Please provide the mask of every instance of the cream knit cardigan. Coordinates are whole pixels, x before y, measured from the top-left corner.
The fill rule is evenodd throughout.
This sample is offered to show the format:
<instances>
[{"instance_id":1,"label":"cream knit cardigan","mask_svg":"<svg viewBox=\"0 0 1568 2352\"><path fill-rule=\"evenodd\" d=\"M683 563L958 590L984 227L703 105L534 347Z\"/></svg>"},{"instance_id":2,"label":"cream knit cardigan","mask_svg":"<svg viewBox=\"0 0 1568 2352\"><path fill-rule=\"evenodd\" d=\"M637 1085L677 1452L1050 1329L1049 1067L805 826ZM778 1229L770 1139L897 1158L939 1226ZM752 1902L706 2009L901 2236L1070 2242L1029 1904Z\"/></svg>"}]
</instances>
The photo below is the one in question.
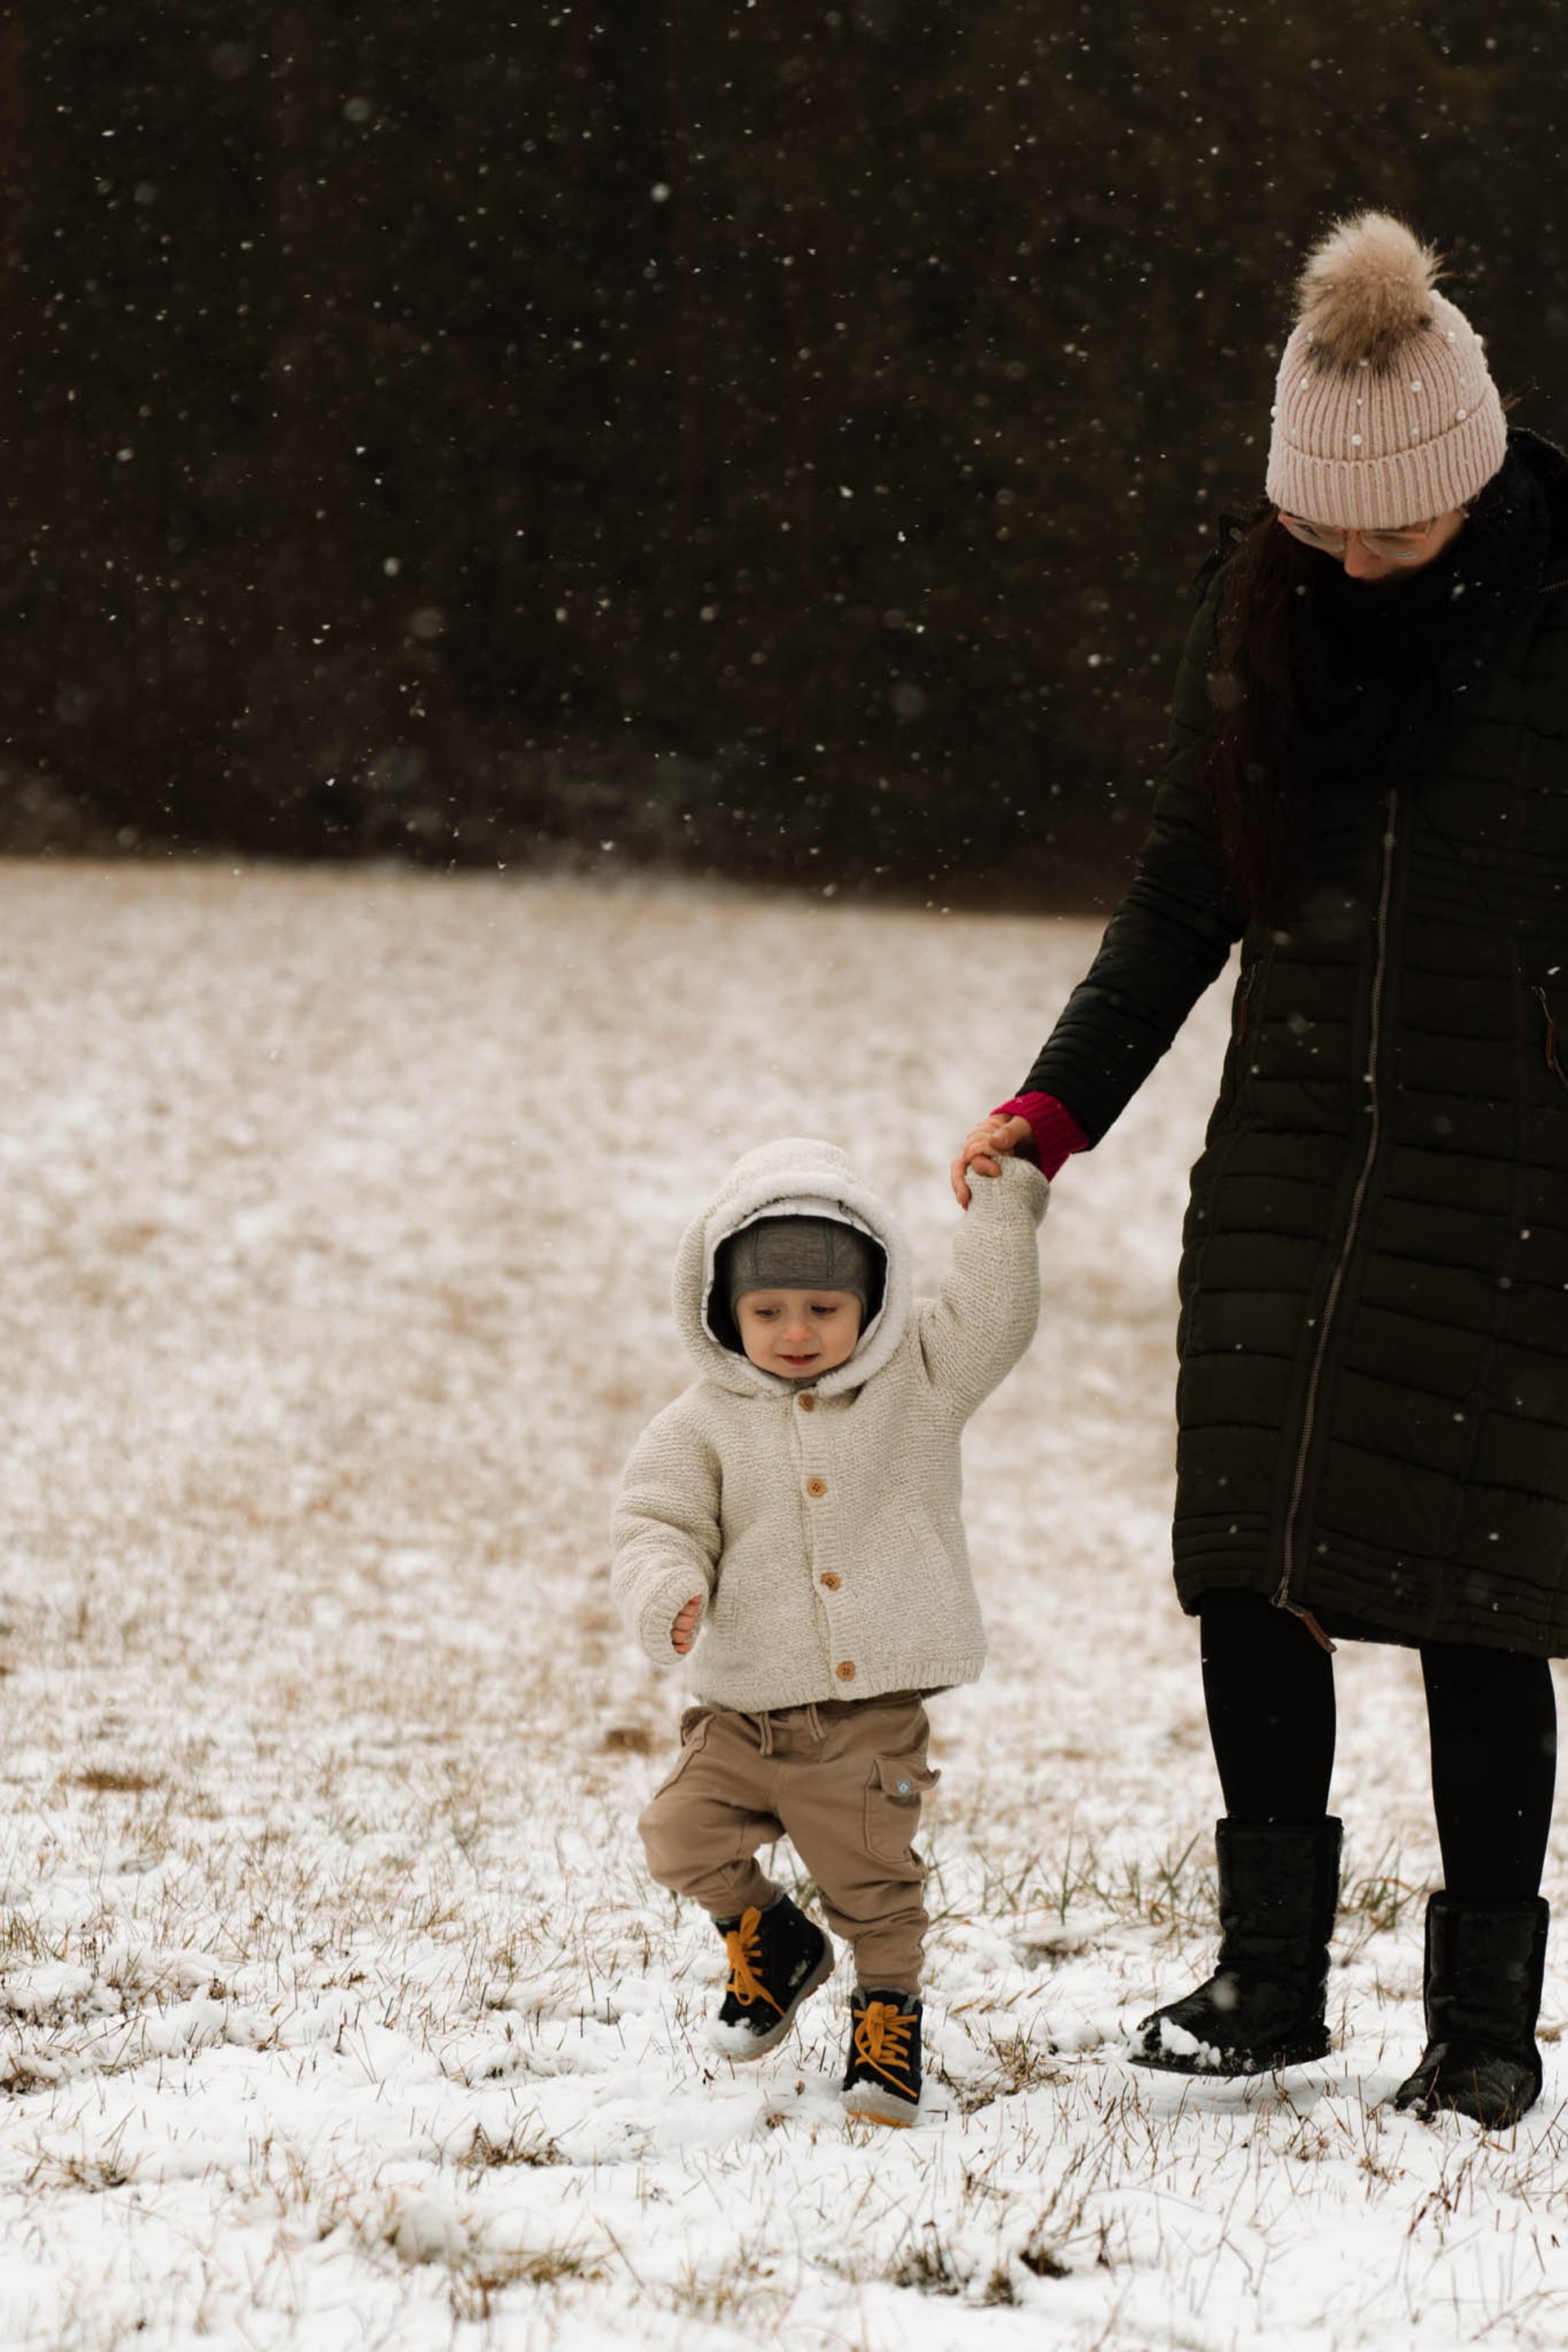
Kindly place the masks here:
<instances>
[{"instance_id":1,"label":"cream knit cardigan","mask_svg":"<svg viewBox=\"0 0 1568 2352\"><path fill-rule=\"evenodd\" d=\"M683 1604L700 1596L704 1604L689 1676L697 1698L746 1713L965 1683L980 1674L986 1646L961 1521L961 1437L964 1423L1029 1346L1038 1317L1037 1225L1049 1197L1047 1182L1027 1162L1005 1157L999 1179L973 1179L973 1204L956 1227L951 1267L937 1298L911 1302L909 1245L896 1217L834 1146L793 1139L747 1153L684 1236L672 1289L677 1321L703 1376L652 1422L630 1456L615 1511L613 1590L616 1604L655 1665L679 1666L669 1632ZM850 1360L807 1386L764 1371L714 1339L703 1318L717 1248L730 1234L773 1206L804 1200L837 1208L875 1234L888 1255L886 1297Z\"/></svg>"}]
</instances>

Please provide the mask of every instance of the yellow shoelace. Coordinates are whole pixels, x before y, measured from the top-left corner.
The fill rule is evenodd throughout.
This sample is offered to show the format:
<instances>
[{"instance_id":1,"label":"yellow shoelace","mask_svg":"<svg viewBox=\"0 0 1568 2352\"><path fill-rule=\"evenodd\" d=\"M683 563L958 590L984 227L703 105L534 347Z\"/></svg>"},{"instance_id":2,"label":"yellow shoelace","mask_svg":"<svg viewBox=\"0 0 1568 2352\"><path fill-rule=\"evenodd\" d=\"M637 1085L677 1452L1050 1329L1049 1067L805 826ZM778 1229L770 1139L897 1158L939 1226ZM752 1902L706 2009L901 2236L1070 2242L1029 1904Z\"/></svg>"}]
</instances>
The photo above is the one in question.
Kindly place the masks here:
<instances>
[{"instance_id":1,"label":"yellow shoelace","mask_svg":"<svg viewBox=\"0 0 1568 2352\"><path fill-rule=\"evenodd\" d=\"M856 2025L853 2039L857 2057L901 2089L908 2089L909 2035L916 2021L915 2015L900 2012L892 2004L872 2001Z\"/></svg>"},{"instance_id":2,"label":"yellow shoelace","mask_svg":"<svg viewBox=\"0 0 1568 2352\"><path fill-rule=\"evenodd\" d=\"M765 2001L782 2016L782 2005L754 1972L754 1965L760 1957L760 1913L755 1907L743 1911L738 1927L726 1933L726 1945L731 1972L725 1990L745 2007L760 2000Z\"/></svg>"}]
</instances>

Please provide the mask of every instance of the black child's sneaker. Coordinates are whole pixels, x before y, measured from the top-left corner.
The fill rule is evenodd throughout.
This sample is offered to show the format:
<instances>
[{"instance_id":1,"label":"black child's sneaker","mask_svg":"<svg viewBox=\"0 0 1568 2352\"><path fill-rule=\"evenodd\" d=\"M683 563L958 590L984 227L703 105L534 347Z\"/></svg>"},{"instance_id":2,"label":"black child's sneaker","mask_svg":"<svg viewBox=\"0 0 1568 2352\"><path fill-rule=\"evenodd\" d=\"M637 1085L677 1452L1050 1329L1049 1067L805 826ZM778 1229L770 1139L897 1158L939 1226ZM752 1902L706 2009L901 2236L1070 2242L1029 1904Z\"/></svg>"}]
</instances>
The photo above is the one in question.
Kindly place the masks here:
<instances>
[{"instance_id":1,"label":"black child's sneaker","mask_svg":"<svg viewBox=\"0 0 1568 2352\"><path fill-rule=\"evenodd\" d=\"M852 2034L849 2059L841 2095L845 2114L899 2126L909 2126L916 2119L921 2091L921 2004L919 1999L897 1990L865 1990L858 1988L852 1997Z\"/></svg>"},{"instance_id":2,"label":"black child's sneaker","mask_svg":"<svg viewBox=\"0 0 1568 2352\"><path fill-rule=\"evenodd\" d=\"M710 2045L734 2061L745 2062L761 2057L786 2038L801 2002L830 1975L835 1960L829 1937L784 1895L763 1911L749 1907L737 1921L716 1923L725 1937L731 1970L721 2009L709 2026Z\"/></svg>"}]
</instances>

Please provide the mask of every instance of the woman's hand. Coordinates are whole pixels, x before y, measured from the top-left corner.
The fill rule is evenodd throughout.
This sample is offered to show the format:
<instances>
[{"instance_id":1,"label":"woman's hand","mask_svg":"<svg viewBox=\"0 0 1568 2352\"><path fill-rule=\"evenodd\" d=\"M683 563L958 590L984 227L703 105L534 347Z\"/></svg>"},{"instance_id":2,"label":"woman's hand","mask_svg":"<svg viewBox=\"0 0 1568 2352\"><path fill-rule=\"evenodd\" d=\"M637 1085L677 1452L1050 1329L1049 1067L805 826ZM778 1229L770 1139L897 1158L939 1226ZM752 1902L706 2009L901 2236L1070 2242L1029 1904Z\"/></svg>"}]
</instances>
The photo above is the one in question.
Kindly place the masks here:
<instances>
[{"instance_id":1,"label":"woman's hand","mask_svg":"<svg viewBox=\"0 0 1568 2352\"><path fill-rule=\"evenodd\" d=\"M679 1612L671 1630L671 1644L681 1657L689 1654L693 1645L696 1626L702 1608L701 1597L696 1597L687 1602Z\"/></svg>"},{"instance_id":2,"label":"woman's hand","mask_svg":"<svg viewBox=\"0 0 1568 2352\"><path fill-rule=\"evenodd\" d=\"M972 1196L967 1178L970 1170L988 1179L1000 1176L1000 1157L1033 1141L1033 1131L1027 1120L1017 1115L1004 1117L991 1116L972 1129L951 1170L952 1189L962 1208L968 1209Z\"/></svg>"}]
</instances>

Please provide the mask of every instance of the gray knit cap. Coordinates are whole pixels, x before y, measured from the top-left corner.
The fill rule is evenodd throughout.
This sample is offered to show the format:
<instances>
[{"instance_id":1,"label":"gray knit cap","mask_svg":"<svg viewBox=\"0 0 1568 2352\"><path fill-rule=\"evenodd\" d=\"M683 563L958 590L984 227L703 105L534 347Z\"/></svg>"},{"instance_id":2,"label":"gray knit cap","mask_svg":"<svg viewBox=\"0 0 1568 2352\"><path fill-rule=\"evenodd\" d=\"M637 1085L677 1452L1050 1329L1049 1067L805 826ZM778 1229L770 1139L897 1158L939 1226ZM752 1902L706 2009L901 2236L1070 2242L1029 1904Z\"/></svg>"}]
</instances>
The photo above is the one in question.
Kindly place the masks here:
<instances>
[{"instance_id":1,"label":"gray knit cap","mask_svg":"<svg viewBox=\"0 0 1568 2352\"><path fill-rule=\"evenodd\" d=\"M872 1239L850 1224L833 1218L805 1214L761 1218L731 1236L722 1246L719 1286L732 1316L741 1296L763 1289L830 1289L848 1292L859 1297L863 1309L869 1306L881 1267L882 1254Z\"/></svg>"}]
</instances>

